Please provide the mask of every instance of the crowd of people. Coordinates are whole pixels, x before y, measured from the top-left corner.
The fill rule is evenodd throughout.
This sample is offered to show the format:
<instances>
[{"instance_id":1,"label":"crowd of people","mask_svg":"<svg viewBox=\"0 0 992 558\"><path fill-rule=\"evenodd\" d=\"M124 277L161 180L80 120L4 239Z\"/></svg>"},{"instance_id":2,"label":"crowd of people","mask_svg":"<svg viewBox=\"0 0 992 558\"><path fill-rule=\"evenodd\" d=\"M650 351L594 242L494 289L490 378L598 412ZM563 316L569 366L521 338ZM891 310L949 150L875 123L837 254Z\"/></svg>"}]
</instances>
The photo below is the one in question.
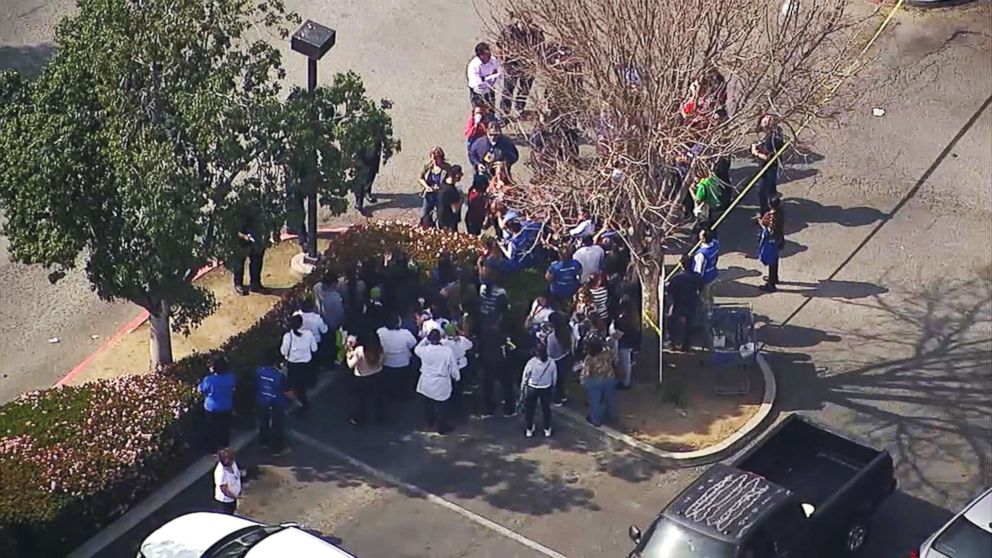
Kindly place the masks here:
<instances>
[{"instance_id":1,"label":"crowd of people","mask_svg":"<svg viewBox=\"0 0 992 558\"><path fill-rule=\"evenodd\" d=\"M631 387L633 364L641 339L641 289L626 246L612 227L584 209L570 228L556 230L510 206L505 195L515 187L511 172L521 155L501 127L514 110L522 117L534 78L523 62L512 57L500 63L487 43L478 43L467 69L470 111L465 128L467 170L451 162L442 147L432 147L417 179L421 196L420 226L477 234L493 233L474 265L461 267L442 254L427 283L405 253L396 250L383 260L369 259L352 266L343 276L327 272L286 325L287 330L256 373L256 402L260 443L278 453L284 446L285 413L296 406L301 417L307 416L318 371L342 364L349 372L349 422L356 427L394 420L409 400L420 398L426 425L441 435L449 432L464 413L523 415L523 435L533 437L538 406L542 412L541 429L546 437L553 435L552 408L567 403L570 389L580 386L586 393L588 421L597 426L617 418L617 391ZM682 183L691 182L683 201L687 218L694 218L699 247L680 262L679 270L666 285L665 329L674 350L690 350L693 332L712 304L712 286L718 281L720 244L711 225L732 198L729 157L710 165L690 165L691 148L679 162ZM758 124L763 139L751 147L753 158L769 166L758 181L759 225L758 259L769 268L762 291L777 289L779 252L784 244L784 216L777 188L777 163L772 155L785 143L774 117L766 114ZM224 357L217 357L201 386L208 423L208 444L213 451L229 444L234 378ZM727 118L725 85L719 72L711 72L695 83L680 111L688 126ZM249 222L238 234L245 254L233 263L236 288L243 294L264 289L259 281L262 251ZM546 147L578 155L575 130L556 130L557 141L549 143L545 119L539 116L532 139L534 174L539 175ZM548 288L522 309L508 290L508 279L526 269L543 271ZM232 512L240 482L231 452L220 452L217 500ZM501 33L501 44L538 45L544 41L542 31L524 18L517 18ZM249 260L250 286L243 287L244 261ZM631 80L641 80L635 68L624 73ZM370 203L370 184L359 197ZM469 188L463 192L462 181L470 175Z\"/></svg>"}]
</instances>

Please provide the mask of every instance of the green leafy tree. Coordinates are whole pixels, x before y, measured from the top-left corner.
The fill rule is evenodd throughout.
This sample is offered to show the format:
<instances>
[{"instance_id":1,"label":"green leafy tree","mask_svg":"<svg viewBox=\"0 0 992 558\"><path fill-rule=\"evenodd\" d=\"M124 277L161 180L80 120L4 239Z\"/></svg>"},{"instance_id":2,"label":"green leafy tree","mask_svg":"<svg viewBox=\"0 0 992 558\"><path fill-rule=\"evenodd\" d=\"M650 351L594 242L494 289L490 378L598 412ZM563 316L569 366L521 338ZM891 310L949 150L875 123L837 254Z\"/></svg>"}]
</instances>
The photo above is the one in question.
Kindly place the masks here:
<instances>
[{"instance_id":1,"label":"green leafy tree","mask_svg":"<svg viewBox=\"0 0 992 558\"><path fill-rule=\"evenodd\" d=\"M392 122L387 110L392 105L386 99L377 104L368 98L360 77L352 71L335 75L330 85L319 87L311 92L301 88L294 88L286 101L283 113L283 136L280 158L294 193L304 197L316 189L320 204L339 214L347 208L346 194L356 191L365 178L363 162L378 158L380 163L386 163L401 147L401 143L393 138ZM303 215L298 215L295 220L300 221Z\"/></svg>"},{"instance_id":2,"label":"green leafy tree","mask_svg":"<svg viewBox=\"0 0 992 558\"><path fill-rule=\"evenodd\" d=\"M186 332L217 306L212 293L191 281L196 270L213 261L222 261L237 250L236 232L245 215L254 215L269 239L283 222L288 153L315 150L330 139L337 147L336 158L320 158L326 176L354 176L351 134L361 135L362 126L343 127L335 137L302 136L288 121L313 107L283 101L280 80L285 76L278 51L259 34L284 40L298 18L285 12L280 0L259 3L243 0L79 0L79 14L62 22L56 32L57 55L36 80L25 82L9 74L0 79L0 205L13 259L47 267L53 282L80 265L101 299L130 300L150 313L152 366L172 362L170 329ZM359 81L348 77L336 93L347 98L365 97ZM348 122L354 109L357 121L366 122L365 109L373 103L363 99L359 110L341 106L336 121ZM331 182L321 189L326 204L341 210L339 188Z\"/></svg>"}]
</instances>

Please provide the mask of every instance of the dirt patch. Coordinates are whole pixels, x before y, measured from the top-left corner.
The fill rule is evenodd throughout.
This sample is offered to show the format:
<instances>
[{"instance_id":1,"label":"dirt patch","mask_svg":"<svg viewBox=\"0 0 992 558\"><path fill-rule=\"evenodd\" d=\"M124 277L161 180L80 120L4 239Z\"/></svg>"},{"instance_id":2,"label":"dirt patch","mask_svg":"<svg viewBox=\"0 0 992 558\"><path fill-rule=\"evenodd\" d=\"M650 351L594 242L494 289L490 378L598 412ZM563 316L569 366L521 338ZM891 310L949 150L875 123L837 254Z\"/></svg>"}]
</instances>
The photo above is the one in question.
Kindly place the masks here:
<instances>
[{"instance_id":1,"label":"dirt patch","mask_svg":"<svg viewBox=\"0 0 992 558\"><path fill-rule=\"evenodd\" d=\"M713 365L709 356L703 353L675 353L665 352L664 384L658 384L658 377L636 372L631 390L618 391L619 422L610 426L665 451L693 451L713 445L725 439L741 428L757 411L763 398L764 384L760 370L755 364L747 370L729 369ZM746 378L748 390L744 395L722 395L717 393L716 386L728 384L731 378L740 386ZM586 396L576 385L572 391L584 406Z\"/></svg>"},{"instance_id":2,"label":"dirt patch","mask_svg":"<svg viewBox=\"0 0 992 558\"><path fill-rule=\"evenodd\" d=\"M197 283L211 289L218 302L218 309L187 336L173 333L173 356L177 360L196 352L207 352L220 346L230 337L248 328L272 308L285 291L297 283L300 278L291 271L290 264L292 257L299 252L298 244L291 240L279 244L266 251L262 277L263 284L270 289L269 293L242 296L234 292L231 273L220 266L198 279ZM130 373L141 373L149 370L149 328L147 321L93 359L87 368L72 380L72 385L100 379L117 377ZM319 241L319 250L326 249L328 241L324 239Z\"/></svg>"}]
</instances>

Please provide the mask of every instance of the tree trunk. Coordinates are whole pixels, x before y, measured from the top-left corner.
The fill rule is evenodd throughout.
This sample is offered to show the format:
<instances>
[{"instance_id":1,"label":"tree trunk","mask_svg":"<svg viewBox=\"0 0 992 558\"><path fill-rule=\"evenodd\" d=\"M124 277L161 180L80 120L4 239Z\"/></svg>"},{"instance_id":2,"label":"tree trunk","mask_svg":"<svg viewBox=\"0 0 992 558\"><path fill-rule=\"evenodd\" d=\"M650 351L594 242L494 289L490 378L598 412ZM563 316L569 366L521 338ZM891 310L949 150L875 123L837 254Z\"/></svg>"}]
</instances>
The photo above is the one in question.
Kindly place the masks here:
<instances>
[{"instance_id":1,"label":"tree trunk","mask_svg":"<svg viewBox=\"0 0 992 558\"><path fill-rule=\"evenodd\" d=\"M152 370L156 370L165 365L172 364L173 360L171 341L170 316L170 309L167 301L161 301L158 305L157 311L151 312L149 317L150 333L150 361Z\"/></svg>"},{"instance_id":2,"label":"tree trunk","mask_svg":"<svg viewBox=\"0 0 992 558\"><path fill-rule=\"evenodd\" d=\"M638 359L638 365L645 373L645 377L660 379L661 354L659 329L662 327L659 295L660 269L653 265L646 269L639 269L643 318L641 344Z\"/></svg>"}]
</instances>

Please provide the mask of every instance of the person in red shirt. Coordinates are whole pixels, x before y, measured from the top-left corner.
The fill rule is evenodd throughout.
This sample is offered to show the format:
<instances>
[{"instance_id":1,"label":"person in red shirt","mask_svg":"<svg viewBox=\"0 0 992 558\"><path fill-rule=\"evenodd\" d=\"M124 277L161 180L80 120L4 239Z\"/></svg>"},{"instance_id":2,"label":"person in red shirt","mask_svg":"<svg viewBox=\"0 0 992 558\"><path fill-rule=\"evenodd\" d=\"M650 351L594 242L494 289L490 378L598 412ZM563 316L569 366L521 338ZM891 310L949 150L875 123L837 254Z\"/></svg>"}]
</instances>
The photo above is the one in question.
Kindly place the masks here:
<instances>
[{"instance_id":1,"label":"person in red shirt","mask_svg":"<svg viewBox=\"0 0 992 558\"><path fill-rule=\"evenodd\" d=\"M485 135L488 125L494 118L490 109L481 99L477 99L473 104L473 109L468 117L464 134L466 139L466 150L470 150L472 143L477 139Z\"/></svg>"},{"instance_id":2,"label":"person in red shirt","mask_svg":"<svg viewBox=\"0 0 992 558\"><path fill-rule=\"evenodd\" d=\"M489 210L489 197L487 192L489 180L486 175L477 175L474 180L467 194L466 207L467 207L464 218L467 233L478 236L482 233Z\"/></svg>"}]
</instances>

